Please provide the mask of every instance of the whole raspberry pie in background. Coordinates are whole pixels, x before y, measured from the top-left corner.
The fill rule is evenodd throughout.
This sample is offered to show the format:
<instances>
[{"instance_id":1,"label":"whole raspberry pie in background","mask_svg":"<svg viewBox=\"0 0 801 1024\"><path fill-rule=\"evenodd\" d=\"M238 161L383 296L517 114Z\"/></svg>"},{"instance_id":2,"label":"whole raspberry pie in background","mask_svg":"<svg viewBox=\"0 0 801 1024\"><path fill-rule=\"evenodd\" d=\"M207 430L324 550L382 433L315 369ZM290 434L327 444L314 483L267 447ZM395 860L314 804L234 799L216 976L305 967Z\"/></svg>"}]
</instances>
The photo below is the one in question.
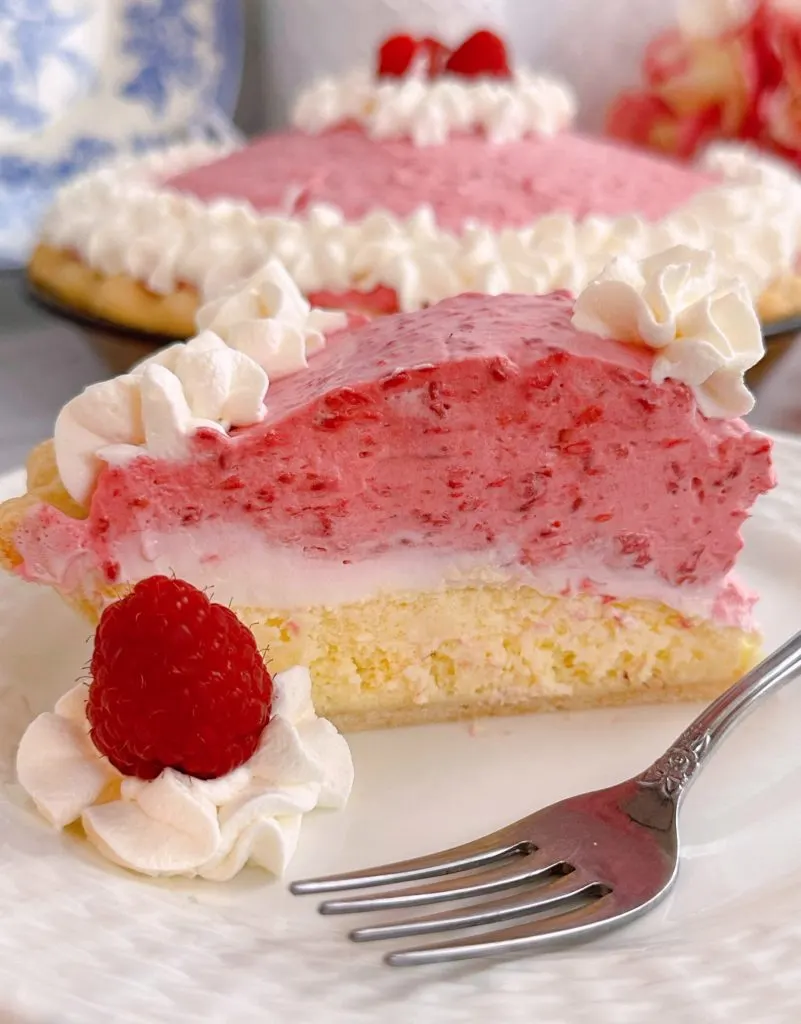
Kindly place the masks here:
<instances>
[{"instance_id":1,"label":"whole raspberry pie in background","mask_svg":"<svg viewBox=\"0 0 801 1024\"><path fill-rule=\"evenodd\" d=\"M796 260L801 227L801 192L793 176L774 173L749 156L688 167L572 130L577 103L567 82L527 68L517 49L518 37L474 24L456 36L398 30L364 49L360 65L311 83L297 98L289 128L256 139L232 152L199 143L100 169L63 191L45 218L28 273L38 289L70 310L165 337L184 338L194 333L198 310L273 258L281 260L305 296L318 306L350 310L369 316L417 310L464 292L544 294L563 288L575 294L613 257L624 252L637 260L679 243L711 249L733 274L745 277L766 321L801 309ZM640 139L642 121L668 100L649 96L646 104L625 104L614 122L627 141ZM688 154L697 141L711 137L707 111L659 147ZM748 101L739 85L722 115L727 125ZM671 53L658 53L659 75L676 63Z\"/></svg>"}]
</instances>

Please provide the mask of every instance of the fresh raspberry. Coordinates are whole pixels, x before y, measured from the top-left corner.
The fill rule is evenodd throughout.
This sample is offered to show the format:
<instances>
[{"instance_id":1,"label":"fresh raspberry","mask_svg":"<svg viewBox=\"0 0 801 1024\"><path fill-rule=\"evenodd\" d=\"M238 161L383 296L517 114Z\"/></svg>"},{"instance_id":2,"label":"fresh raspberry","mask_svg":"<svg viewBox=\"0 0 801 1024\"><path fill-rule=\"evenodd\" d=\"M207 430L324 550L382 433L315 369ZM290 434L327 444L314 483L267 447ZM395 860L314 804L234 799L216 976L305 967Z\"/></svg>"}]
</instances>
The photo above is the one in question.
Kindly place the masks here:
<instances>
[{"instance_id":1,"label":"fresh raspberry","mask_svg":"<svg viewBox=\"0 0 801 1024\"><path fill-rule=\"evenodd\" d=\"M254 753L270 717L273 687L251 631L226 607L212 602L200 591L184 581L156 575L138 583L129 595L109 607L103 614L96 633L87 706L92 742L122 774L152 780L167 766L202 779L220 777L247 761Z\"/></svg>"},{"instance_id":2,"label":"fresh raspberry","mask_svg":"<svg viewBox=\"0 0 801 1024\"><path fill-rule=\"evenodd\" d=\"M466 77L488 77L507 78L511 77L505 43L494 33L487 30L480 30L469 37L451 54L445 64L445 72Z\"/></svg>"},{"instance_id":3,"label":"fresh raspberry","mask_svg":"<svg viewBox=\"0 0 801 1024\"><path fill-rule=\"evenodd\" d=\"M398 34L387 39L379 48L377 71L379 77L402 77L410 70L418 50L418 40L407 34Z\"/></svg>"},{"instance_id":4,"label":"fresh raspberry","mask_svg":"<svg viewBox=\"0 0 801 1024\"><path fill-rule=\"evenodd\" d=\"M377 71L378 77L401 77L418 68L426 72L428 77L432 78L442 73L451 50L433 36L417 39L407 34L399 34L386 39L379 49Z\"/></svg>"}]
</instances>

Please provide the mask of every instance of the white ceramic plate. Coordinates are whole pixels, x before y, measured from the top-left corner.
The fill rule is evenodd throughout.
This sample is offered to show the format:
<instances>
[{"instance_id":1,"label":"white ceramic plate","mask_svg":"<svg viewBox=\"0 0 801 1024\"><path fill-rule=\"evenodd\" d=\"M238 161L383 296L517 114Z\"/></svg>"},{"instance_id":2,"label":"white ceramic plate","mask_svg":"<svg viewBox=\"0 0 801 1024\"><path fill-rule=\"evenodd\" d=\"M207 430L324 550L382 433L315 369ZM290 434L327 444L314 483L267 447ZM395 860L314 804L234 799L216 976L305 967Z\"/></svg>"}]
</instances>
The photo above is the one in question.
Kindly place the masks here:
<instances>
[{"instance_id":1,"label":"white ceramic plate","mask_svg":"<svg viewBox=\"0 0 801 1024\"><path fill-rule=\"evenodd\" d=\"M4 577L0 588L0 1018L31 1022L199 1022L327 1024L362 1021L446 1024L456 1021L555 1024L714 1024L798 1024L801 994L801 682L773 698L736 732L706 769L687 800L683 819L684 855L680 881L672 897L650 916L594 945L546 956L401 970L382 966L379 945L353 946L344 937L351 920L318 917L313 901L296 898L255 870L226 885L151 883L109 866L76 836L55 834L35 815L13 783L13 748L26 723L72 683L87 660L86 629L49 593ZM347 811L307 818L293 875L308 876L396 859L467 840L572 792L616 782L647 765L688 721L695 709L686 706L567 714L353 735L357 783ZM770 648L789 636L801 623L801 443L782 438L775 449L781 486L762 501L748 527L742 573L763 595L761 615ZM21 474L0 480L0 499L21 488Z\"/></svg>"}]
</instances>

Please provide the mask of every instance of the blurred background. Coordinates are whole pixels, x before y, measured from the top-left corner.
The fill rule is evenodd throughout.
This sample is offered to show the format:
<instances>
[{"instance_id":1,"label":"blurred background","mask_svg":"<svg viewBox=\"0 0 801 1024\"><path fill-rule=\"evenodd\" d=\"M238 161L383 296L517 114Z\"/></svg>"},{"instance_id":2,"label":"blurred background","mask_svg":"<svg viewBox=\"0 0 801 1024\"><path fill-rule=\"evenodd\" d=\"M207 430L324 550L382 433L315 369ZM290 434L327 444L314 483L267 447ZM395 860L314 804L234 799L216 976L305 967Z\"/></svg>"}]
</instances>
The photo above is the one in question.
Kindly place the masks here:
<instances>
[{"instance_id":1,"label":"blurred background","mask_svg":"<svg viewBox=\"0 0 801 1024\"><path fill-rule=\"evenodd\" d=\"M510 41L516 63L559 74L573 84L580 101L579 127L600 131L609 101L623 87L636 84L644 46L655 33L676 20L672 0L244 0L0 0L0 261L21 263L28 251L35 225L57 187L97 161L173 142L190 135L227 139L239 130L249 135L284 124L297 90L316 77L372 62L379 41L396 30L435 35L455 44L480 25L495 28Z\"/></svg>"},{"instance_id":2,"label":"blurred background","mask_svg":"<svg viewBox=\"0 0 801 1024\"><path fill-rule=\"evenodd\" d=\"M607 105L620 89L637 83L644 46L660 30L676 22L675 0L245 0L246 42L242 95L236 113L237 121L248 134L283 123L292 98L310 76L340 71L369 59L378 41L400 27L415 33L435 33L448 42L456 42L480 25L498 28L510 42L517 62L562 76L571 83L579 96L579 126L599 131Z\"/></svg>"}]
</instances>

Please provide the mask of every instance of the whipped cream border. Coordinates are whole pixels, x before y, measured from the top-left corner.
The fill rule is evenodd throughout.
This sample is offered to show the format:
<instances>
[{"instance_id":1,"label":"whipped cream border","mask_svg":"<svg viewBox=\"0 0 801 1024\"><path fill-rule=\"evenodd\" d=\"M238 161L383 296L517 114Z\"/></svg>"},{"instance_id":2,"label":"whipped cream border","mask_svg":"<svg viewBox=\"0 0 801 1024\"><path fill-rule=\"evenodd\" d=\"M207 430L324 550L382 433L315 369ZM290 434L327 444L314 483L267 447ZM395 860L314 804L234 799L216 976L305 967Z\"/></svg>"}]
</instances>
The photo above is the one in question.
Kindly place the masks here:
<instances>
[{"instance_id":1,"label":"whipped cream border","mask_svg":"<svg viewBox=\"0 0 801 1024\"><path fill-rule=\"evenodd\" d=\"M225 776L205 781L168 768L152 781L123 776L93 745L85 708L88 689L81 683L58 700L53 711L39 715L24 732L17 754L17 779L46 820L58 830L80 820L88 839L109 861L150 876L182 876L227 881L250 862L281 876L296 849L303 815L319 807L342 809L348 800L353 782L353 764L347 741L328 720L316 716L312 702L310 673L301 665L275 675L272 714L254 756Z\"/></svg>"},{"instance_id":2,"label":"whipped cream border","mask_svg":"<svg viewBox=\"0 0 801 1024\"><path fill-rule=\"evenodd\" d=\"M359 221L347 221L340 210L324 203L314 206L302 217L258 213L248 202L220 199L207 204L159 183L171 174L207 163L223 154L225 148L197 145L174 148L138 161L125 161L84 175L61 191L43 224L41 238L50 245L74 251L92 268L108 275L126 273L157 293L169 294L182 282L195 286L204 301L256 272L269 258L279 258L303 292L356 289L367 292L380 285L396 290L401 311L412 311L464 292L544 294L563 288L578 294L612 258L623 255L639 260L679 244L714 251L722 275L742 278L754 298L792 266L801 247L801 181L789 168L742 145L716 146L707 153L700 166L723 177L722 183L698 194L661 221L650 222L638 216L574 218L561 212L543 216L526 228L495 231L474 222L458 234L441 229L431 208L424 205L406 219L378 209Z\"/></svg>"},{"instance_id":3,"label":"whipped cream border","mask_svg":"<svg viewBox=\"0 0 801 1024\"><path fill-rule=\"evenodd\" d=\"M446 74L430 79L423 73L412 73L399 78L378 78L371 69L359 68L338 76L329 76L315 82L299 95L292 113L292 124L301 130L315 134L345 123L358 123L372 139L409 138L418 146L442 145L453 134L480 131L493 143L504 143L530 136L551 136L569 127L575 116L577 104L574 94L567 84L553 77L519 69L510 79L464 77Z\"/></svg>"}]
</instances>

